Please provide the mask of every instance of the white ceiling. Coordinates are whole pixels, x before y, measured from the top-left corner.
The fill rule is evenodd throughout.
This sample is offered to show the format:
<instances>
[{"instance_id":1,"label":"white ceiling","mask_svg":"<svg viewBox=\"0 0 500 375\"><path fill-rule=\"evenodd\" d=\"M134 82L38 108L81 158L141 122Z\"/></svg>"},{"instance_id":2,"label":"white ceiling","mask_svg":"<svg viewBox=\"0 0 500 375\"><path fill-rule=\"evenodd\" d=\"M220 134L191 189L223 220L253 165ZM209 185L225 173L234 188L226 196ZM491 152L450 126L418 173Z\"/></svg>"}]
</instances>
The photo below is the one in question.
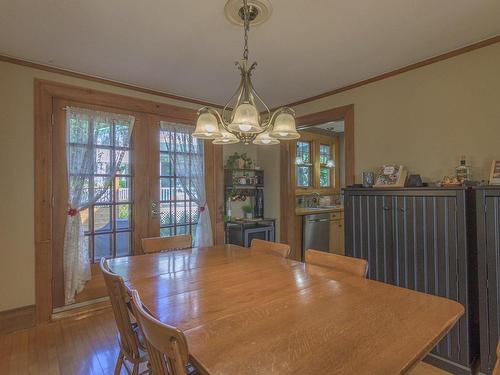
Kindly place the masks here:
<instances>
[{"instance_id":1,"label":"white ceiling","mask_svg":"<svg viewBox=\"0 0 500 375\"><path fill-rule=\"evenodd\" d=\"M0 53L45 64L183 96L224 104L235 89L240 77L233 63L241 57L242 30L226 20L223 12L225 0L200 1L195 0L0 0ZM250 31L250 59L259 61L253 84L270 107L292 102L331 90L500 34L500 0L272 0L273 15L268 22Z\"/></svg>"}]
</instances>

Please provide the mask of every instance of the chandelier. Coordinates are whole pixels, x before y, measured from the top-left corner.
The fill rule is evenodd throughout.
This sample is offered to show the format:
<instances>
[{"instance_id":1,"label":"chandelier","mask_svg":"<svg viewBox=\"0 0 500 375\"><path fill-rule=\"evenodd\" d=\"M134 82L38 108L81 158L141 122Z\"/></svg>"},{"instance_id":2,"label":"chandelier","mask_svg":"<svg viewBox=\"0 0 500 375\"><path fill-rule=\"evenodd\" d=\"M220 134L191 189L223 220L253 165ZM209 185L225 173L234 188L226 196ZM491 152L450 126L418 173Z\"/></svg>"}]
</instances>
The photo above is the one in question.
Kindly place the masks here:
<instances>
[{"instance_id":1,"label":"chandelier","mask_svg":"<svg viewBox=\"0 0 500 375\"><path fill-rule=\"evenodd\" d=\"M239 10L239 15L243 21L244 29L244 40L243 59L235 64L241 73L241 80L237 90L226 104L220 113L213 108L205 107L199 109L196 127L193 137L203 139L213 139L212 144L229 144L241 142L248 144L252 142L259 145L279 144L279 140L289 140L301 138L296 129L295 118L295 112L290 107L281 107L272 113L253 87L251 80L252 73L257 65L256 61L249 66L248 59L248 36L250 24L258 15L258 9L248 4L247 0L243 0L243 7Z\"/></svg>"}]
</instances>

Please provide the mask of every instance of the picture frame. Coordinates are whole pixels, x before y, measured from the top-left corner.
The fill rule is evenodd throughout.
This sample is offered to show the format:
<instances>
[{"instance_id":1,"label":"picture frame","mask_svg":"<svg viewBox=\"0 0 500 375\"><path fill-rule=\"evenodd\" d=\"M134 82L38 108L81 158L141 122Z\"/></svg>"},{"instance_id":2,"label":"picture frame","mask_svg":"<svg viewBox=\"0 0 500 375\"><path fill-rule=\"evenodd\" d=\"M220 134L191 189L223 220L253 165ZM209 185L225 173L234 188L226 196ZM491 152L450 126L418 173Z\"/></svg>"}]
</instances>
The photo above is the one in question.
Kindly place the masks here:
<instances>
[{"instance_id":1,"label":"picture frame","mask_svg":"<svg viewBox=\"0 0 500 375\"><path fill-rule=\"evenodd\" d=\"M400 165L383 165L379 168L376 180L374 186L376 188L383 188L404 187L405 185L408 172L404 166Z\"/></svg>"},{"instance_id":2,"label":"picture frame","mask_svg":"<svg viewBox=\"0 0 500 375\"><path fill-rule=\"evenodd\" d=\"M490 173L489 184L492 185L500 185L500 160L494 160L493 159Z\"/></svg>"}]
</instances>

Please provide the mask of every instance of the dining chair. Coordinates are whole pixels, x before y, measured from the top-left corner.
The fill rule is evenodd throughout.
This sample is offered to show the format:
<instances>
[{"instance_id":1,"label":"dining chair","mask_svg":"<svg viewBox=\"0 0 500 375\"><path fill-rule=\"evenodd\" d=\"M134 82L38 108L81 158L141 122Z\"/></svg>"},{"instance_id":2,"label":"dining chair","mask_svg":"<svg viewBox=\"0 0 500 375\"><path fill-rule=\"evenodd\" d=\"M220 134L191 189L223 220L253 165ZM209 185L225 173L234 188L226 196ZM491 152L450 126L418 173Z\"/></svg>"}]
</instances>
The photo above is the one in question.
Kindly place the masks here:
<instances>
[{"instance_id":1,"label":"dining chair","mask_svg":"<svg viewBox=\"0 0 500 375\"><path fill-rule=\"evenodd\" d=\"M122 278L111 271L105 258L101 258L100 266L108 292L112 308L119 334L120 351L115 368L114 374L117 375L121 373L122 366L125 367L128 374L136 375L143 374L151 374L149 369L139 373L140 365L149 361L148 356L143 344L141 342L139 335L139 330L137 324L132 322L133 318L131 316L132 312L130 304L130 296ZM132 365L132 371L128 367L126 361L129 361Z\"/></svg>"},{"instance_id":2,"label":"dining chair","mask_svg":"<svg viewBox=\"0 0 500 375\"><path fill-rule=\"evenodd\" d=\"M251 249L257 249L262 250L269 251L280 256L284 258L288 258L290 254L290 246L287 244L274 242L258 239L253 239L251 243Z\"/></svg>"},{"instance_id":3,"label":"dining chair","mask_svg":"<svg viewBox=\"0 0 500 375\"><path fill-rule=\"evenodd\" d=\"M190 358L187 341L182 331L176 328L163 323L157 320L143 305L138 292L132 289L132 308L137 319L138 324L145 338L145 343L150 359L150 365L154 375L193 375L198 374L197 369L189 363Z\"/></svg>"},{"instance_id":4,"label":"dining chair","mask_svg":"<svg viewBox=\"0 0 500 375\"><path fill-rule=\"evenodd\" d=\"M308 249L305 253L305 263L331 268L364 278L367 276L368 267L368 263L366 260L362 259L339 255L316 250Z\"/></svg>"},{"instance_id":5,"label":"dining chair","mask_svg":"<svg viewBox=\"0 0 500 375\"><path fill-rule=\"evenodd\" d=\"M145 254L166 251L184 249L192 247L192 235L179 235L177 236L161 237L157 237L143 238L141 241L143 251Z\"/></svg>"}]
</instances>

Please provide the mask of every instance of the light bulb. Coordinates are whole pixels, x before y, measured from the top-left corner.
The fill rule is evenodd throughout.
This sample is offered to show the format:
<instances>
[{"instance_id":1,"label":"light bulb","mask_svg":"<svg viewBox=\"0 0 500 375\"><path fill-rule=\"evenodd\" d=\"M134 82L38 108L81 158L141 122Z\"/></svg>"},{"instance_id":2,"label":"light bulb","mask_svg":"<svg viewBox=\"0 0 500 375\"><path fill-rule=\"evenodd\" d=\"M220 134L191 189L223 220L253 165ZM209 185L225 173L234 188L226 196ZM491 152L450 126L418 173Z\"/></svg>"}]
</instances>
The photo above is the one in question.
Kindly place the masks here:
<instances>
[{"instance_id":1,"label":"light bulb","mask_svg":"<svg viewBox=\"0 0 500 375\"><path fill-rule=\"evenodd\" d=\"M245 132L249 131L252 127L251 125L247 124L240 124L238 125L240 130L244 132Z\"/></svg>"}]
</instances>

